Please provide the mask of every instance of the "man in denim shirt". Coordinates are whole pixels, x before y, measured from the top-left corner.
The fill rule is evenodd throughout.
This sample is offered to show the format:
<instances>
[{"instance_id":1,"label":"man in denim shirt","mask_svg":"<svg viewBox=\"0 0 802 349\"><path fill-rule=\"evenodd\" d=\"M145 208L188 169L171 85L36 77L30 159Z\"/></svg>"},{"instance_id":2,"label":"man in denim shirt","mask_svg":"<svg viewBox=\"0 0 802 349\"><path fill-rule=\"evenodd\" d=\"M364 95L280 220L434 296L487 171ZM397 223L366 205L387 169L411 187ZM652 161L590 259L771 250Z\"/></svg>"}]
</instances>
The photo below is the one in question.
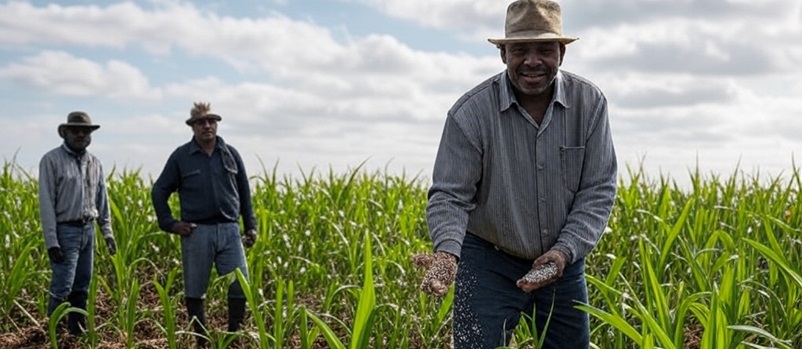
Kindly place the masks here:
<instances>
[{"instance_id":1,"label":"man in denim shirt","mask_svg":"<svg viewBox=\"0 0 802 349\"><path fill-rule=\"evenodd\" d=\"M421 285L422 291L441 296L456 282L453 312L454 349L494 348L508 345L522 312L534 316L538 333L545 340L540 349L571 348L589 348L589 316L574 306L587 302L587 287L584 274L585 258L595 246L605 229L615 199L617 164L608 119L606 98L596 86L578 75L560 70L567 45L577 39L562 35L560 5L550 0L518 0L508 6L504 38L488 40L499 48L505 71L484 81L461 97L448 113L434 168L426 215L435 253L415 259L417 263L429 267Z\"/></svg>"},{"instance_id":2,"label":"man in denim shirt","mask_svg":"<svg viewBox=\"0 0 802 349\"><path fill-rule=\"evenodd\" d=\"M50 286L50 296L47 312L49 317L61 303L68 301L72 307L86 310L88 291L93 273L95 230L94 222L97 221L111 256L116 253L116 244L112 230L107 190L102 165L99 159L85 149L91 144L91 134L101 126L92 124L89 114L77 110L68 114L66 123L59 125L58 133L64 140L63 144L45 154L39 164L38 198L44 238L52 270L52 278ZM68 330L73 335L79 335L88 329L85 315L71 311L67 316Z\"/></svg>"},{"instance_id":3,"label":"man in denim shirt","mask_svg":"<svg viewBox=\"0 0 802 349\"><path fill-rule=\"evenodd\" d=\"M239 268L247 278L248 272L243 246L251 247L256 241L256 220L253 212L249 182L242 159L235 148L227 144L217 134L217 123L222 119L219 115L211 113L209 103L195 103L191 111L191 117L185 122L193 129L193 138L187 143L177 148L170 156L163 170L152 187L152 199L159 226L162 230L181 236L183 274L185 289L185 300L189 318L193 322L199 346L205 346L206 323L205 319L204 296L209 286L212 264L216 266L219 275L226 275ZM239 283L235 278L228 288L228 332L236 332L244 319L245 296ZM179 196L181 220L174 219L167 200L177 190ZM244 231L240 237L239 220L242 215Z\"/></svg>"}]
</instances>

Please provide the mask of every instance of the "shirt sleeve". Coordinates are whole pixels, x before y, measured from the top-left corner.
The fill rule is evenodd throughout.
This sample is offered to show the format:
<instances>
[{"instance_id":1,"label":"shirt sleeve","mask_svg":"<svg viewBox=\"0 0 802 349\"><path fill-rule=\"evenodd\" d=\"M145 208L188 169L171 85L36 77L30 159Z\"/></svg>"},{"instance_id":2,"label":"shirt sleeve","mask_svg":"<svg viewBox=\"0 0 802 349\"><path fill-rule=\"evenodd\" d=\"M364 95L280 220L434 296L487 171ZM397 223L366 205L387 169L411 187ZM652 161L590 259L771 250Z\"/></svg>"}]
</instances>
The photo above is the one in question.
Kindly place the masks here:
<instances>
[{"instance_id":1,"label":"shirt sleeve","mask_svg":"<svg viewBox=\"0 0 802 349\"><path fill-rule=\"evenodd\" d=\"M566 223L554 248L567 254L570 264L586 256L596 245L604 231L614 203L617 187L617 162L608 117L606 98L601 97L595 109L594 123L585 146L586 153L578 191L575 197L573 206L567 217Z\"/></svg>"},{"instance_id":2,"label":"shirt sleeve","mask_svg":"<svg viewBox=\"0 0 802 349\"><path fill-rule=\"evenodd\" d=\"M179 185L180 175L175 151L168 159L161 173L153 185L151 193L151 197L154 209L160 229L168 231L177 220L173 216L168 203L168 199L177 189Z\"/></svg>"},{"instance_id":3,"label":"shirt sleeve","mask_svg":"<svg viewBox=\"0 0 802 349\"><path fill-rule=\"evenodd\" d=\"M47 155L41 159L39 166L39 176L38 185L40 216L46 248L59 247L56 231L56 215L55 211L56 199L56 181L53 163Z\"/></svg>"},{"instance_id":4,"label":"shirt sleeve","mask_svg":"<svg viewBox=\"0 0 802 349\"><path fill-rule=\"evenodd\" d=\"M97 221L104 238L113 237L110 209L107 187L105 180L105 175L101 164L98 159L98 169L99 173L98 178L98 183L96 203L96 208L98 212L98 217Z\"/></svg>"},{"instance_id":5,"label":"shirt sleeve","mask_svg":"<svg viewBox=\"0 0 802 349\"><path fill-rule=\"evenodd\" d=\"M468 138L463 130L453 117L449 117L446 121L435 161L433 172L433 183L428 193L428 202L426 210L427 223L435 251L444 251L459 257L468 222L469 214L476 206L475 199L478 184L482 174L482 158L480 148Z\"/></svg>"},{"instance_id":6,"label":"shirt sleeve","mask_svg":"<svg viewBox=\"0 0 802 349\"><path fill-rule=\"evenodd\" d=\"M256 229L257 225L252 203L252 200L248 176L244 164L240 155L236 149L232 147L229 147L239 169L236 176L239 200L240 214L242 216L244 228L247 230Z\"/></svg>"}]
</instances>

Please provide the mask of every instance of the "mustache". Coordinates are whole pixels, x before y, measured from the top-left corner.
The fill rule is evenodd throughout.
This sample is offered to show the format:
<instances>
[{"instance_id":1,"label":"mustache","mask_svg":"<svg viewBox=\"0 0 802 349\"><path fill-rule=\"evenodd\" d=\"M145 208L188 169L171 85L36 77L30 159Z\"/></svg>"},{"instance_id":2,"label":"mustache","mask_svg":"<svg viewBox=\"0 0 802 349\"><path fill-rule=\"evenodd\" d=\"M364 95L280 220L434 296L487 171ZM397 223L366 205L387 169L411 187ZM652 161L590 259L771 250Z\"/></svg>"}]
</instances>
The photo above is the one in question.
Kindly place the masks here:
<instances>
[{"instance_id":1,"label":"mustache","mask_svg":"<svg viewBox=\"0 0 802 349\"><path fill-rule=\"evenodd\" d=\"M552 71L549 68L545 67L541 67L537 68L524 68L518 69L518 73L521 74L539 74L537 73L544 74L548 74Z\"/></svg>"}]
</instances>

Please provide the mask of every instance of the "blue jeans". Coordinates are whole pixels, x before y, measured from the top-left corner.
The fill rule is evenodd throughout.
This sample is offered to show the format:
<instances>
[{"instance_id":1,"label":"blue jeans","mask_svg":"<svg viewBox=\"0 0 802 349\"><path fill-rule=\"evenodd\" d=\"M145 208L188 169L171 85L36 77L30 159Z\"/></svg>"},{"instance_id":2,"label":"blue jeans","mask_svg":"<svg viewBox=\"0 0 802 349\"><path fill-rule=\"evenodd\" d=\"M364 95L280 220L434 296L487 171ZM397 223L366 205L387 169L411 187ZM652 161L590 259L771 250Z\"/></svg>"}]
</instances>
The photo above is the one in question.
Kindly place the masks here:
<instances>
[{"instance_id":1,"label":"blue jeans","mask_svg":"<svg viewBox=\"0 0 802 349\"><path fill-rule=\"evenodd\" d=\"M61 302L67 300L70 294L77 293L87 294L93 273L94 234L95 230L93 222L82 227L63 224L57 224L57 236L60 247L65 258L64 263L55 263L51 261L52 277L49 292L51 297L48 306L48 315L51 315Z\"/></svg>"},{"instance_id":2,"label":"blue jeans","mask_svg":"<svg viewBox=\"0 0 802 349\"><path fill-rule=\"evenodd\" d=\"M523 312L530 316L534 313L538 336L546 336L542 349L555 349L560 348L587 349L589 345L589 314L574 308L580 303L587 303L587 287L584 274L584 258L566 267L562 277L553 284L530 293L525 293L516 286L516 281L527 273L531 268L533 261L517 258L499 250L492 244L468 233L464 240L457 272L453 316L454 338L454 349L494 348L508 345Z\"/></svg>"},{"instance_id":3,"label":"blue jeans","mask_svg":"<svg viewBox=\"0 0 802 349\"><path fill-rule=\"evenodd\" d=\"M184 279L185 297L190 298L203 298L210 284L211 270L214 263L219 275L225 275L233 272L236 268L240 268L244 276L248 277L248 271L243 247L240 235L238 223L223 223L209 225L199 224L195 227L190 235L181 237L183 275ZM245 298L244 294L237 281L234 281L227 297L234 298Z\"/></svg>"}]
</instances>

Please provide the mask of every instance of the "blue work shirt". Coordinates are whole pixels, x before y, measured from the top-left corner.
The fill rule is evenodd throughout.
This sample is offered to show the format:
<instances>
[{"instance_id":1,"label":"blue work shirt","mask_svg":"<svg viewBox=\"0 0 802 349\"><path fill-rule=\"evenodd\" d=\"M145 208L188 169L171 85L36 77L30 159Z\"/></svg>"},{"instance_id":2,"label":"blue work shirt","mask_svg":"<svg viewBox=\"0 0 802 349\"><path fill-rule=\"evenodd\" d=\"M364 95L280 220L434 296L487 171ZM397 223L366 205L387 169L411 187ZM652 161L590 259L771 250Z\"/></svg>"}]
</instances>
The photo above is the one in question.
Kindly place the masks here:
<instances>
[{"instance_id":1,"label":"blue work shirt","mask_svg":"<svg viewBox=\"0 0 802 349\"><path fill-rule=\"evenodd\" d=\"M218 135L213 153L209 156L202 150L194 139L176 149L169 157L162 172L154 184L152 190L152 200L160 229L167 231L177 222L172 213L168 204L169 195L177 191L179 196L181 221L190 223L207 224L230 222L237 222L241 214L245 230L256 229L256 221L254 216L248 179L241 157L235 148L227 144Z\"/></svg>"}]
</instances>

